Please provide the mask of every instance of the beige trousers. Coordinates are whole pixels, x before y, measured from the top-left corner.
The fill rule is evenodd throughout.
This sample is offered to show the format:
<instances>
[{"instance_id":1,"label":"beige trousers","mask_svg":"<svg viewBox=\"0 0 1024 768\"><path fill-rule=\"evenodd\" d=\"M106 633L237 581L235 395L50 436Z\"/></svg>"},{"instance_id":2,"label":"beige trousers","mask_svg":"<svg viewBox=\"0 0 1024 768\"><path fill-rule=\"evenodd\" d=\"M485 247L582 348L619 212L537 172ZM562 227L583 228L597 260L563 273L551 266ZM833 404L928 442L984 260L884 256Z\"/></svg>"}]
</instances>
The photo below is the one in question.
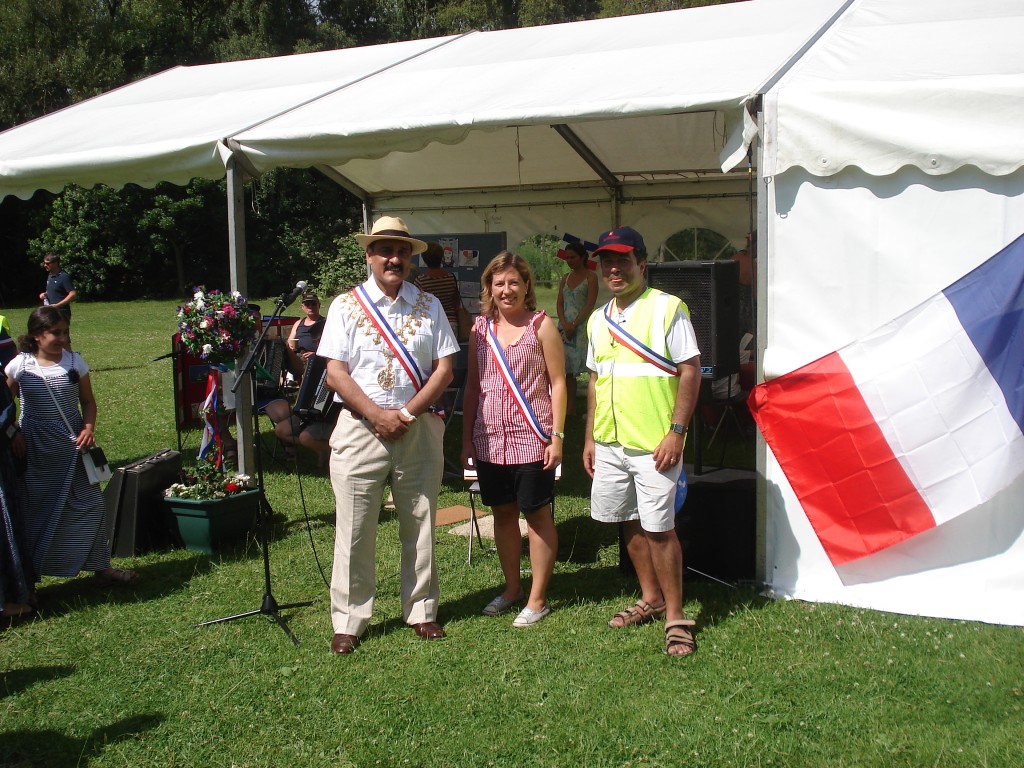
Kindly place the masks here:
<instances>
[{"instance_id":1,"label":"beige trousers","mask_svg":"<svg viewBox=\"0 0 1024 768\"><path fill-rule=\"evenodd\" d=\"M336 535L331 590L331 613L334 632L361 636L368 626L372 613L375 591L376 537L384 486L390 475L393 499L398 517L401 546L401 594L403 620L409 624L436 620L439 588L434 552L435 522L438 496L443 472L443 438L445 426L442 419L431 414L423 414L411 426L409 432L398 441L388 442L376 438L369 423L342 411L331 437L330 475L336 501Z\"/></svg>"}]
</instances>

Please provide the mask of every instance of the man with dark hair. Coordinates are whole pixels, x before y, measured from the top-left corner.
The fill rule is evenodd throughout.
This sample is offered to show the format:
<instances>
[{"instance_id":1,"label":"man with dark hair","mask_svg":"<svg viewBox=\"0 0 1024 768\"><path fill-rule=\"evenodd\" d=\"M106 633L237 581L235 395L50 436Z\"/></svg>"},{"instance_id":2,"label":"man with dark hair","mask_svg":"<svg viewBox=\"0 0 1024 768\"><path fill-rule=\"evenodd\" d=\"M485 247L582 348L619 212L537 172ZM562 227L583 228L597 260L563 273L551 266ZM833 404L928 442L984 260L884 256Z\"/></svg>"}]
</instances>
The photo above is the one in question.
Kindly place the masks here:
<instances>
[{"instance_id":1,"label":"man with dark hair","mask_svg":"<svg viewBox=\"0 0 1024 768\"><path fill-rule=\"evenodd\" d=\"M439 583L434 555L435 519L444 461L443 448L444 421L430 409L452 379L452 357L460 349L439 300L407 281L412 255L424 252L427 243L411 237L401 218L383 216L374 223L371 233L354 236L365 249L370 276L362 285L336 298L330 307L317 355L327 358L327 384L341 399L343 409L330 439L330 475L336 499L336 536L331 591L332 653L349 654L356 649L371 617L375 594L375 543L384 485L390 479L401 539L401 594L403 619L423 640L444 638L444 630L437 622Z\"/></svg>"},{"instance_id":2,"label":"man with dark hair","mask_svg":"<svg viewBox=\"0 0 1024 768\"><path fill-rule=\"evenodd\" d=\"M593 478L591 512L593 519L623 524L626 547L640 582L641 597L634 605L616 614L608 624L617 629L666 617L666 654L688 656L696 650L691 621L683 617L682 552L675 530L676 503L686 429L696 403L700 384L699 348L684 304L677 297L646 286L645 274L647 255L642 236L630 227L619 227L601 235L596 253L604 282L614 296L608 304L592 314L588 323L588 366L590 372L586 432L583 459L585 470Z\"/></svg>"},{"instance_id":3,"label":"man with dark hair","mask_svg":"<svg viewBox=\"0 0 1024 768\"><path fill-rule=\"evenodd\" d=\"M47 271L47 281L45 290L39 294L39 299L46 305L52 306L58 310L70 324L71 318L71 303L77 299L77 293L68 274L62 270L59 257L53 253L48 253L43 258L42 265Z\"/></svg>"}]
</instances>

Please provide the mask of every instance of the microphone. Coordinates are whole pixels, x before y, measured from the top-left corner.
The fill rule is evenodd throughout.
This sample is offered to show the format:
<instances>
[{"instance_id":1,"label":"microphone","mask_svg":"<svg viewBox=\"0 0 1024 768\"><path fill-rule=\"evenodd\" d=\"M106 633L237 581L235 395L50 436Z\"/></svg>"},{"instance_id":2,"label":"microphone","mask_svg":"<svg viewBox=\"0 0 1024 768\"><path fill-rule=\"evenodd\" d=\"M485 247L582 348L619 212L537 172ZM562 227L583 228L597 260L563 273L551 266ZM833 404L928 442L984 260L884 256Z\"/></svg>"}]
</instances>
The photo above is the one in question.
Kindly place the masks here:
<instances>
[{"instance_id":1,"label":"microphone","mask_svg":"<svg viewBox=\"0 0 1024 768\"><path fill-rule=\"evenodd\" d=\"M282 307L287 307L307 288L307 281L303 280L299 280L296 284L295 288L288 294L282 294L279 300Z\"/></svg>"}]
</instances>

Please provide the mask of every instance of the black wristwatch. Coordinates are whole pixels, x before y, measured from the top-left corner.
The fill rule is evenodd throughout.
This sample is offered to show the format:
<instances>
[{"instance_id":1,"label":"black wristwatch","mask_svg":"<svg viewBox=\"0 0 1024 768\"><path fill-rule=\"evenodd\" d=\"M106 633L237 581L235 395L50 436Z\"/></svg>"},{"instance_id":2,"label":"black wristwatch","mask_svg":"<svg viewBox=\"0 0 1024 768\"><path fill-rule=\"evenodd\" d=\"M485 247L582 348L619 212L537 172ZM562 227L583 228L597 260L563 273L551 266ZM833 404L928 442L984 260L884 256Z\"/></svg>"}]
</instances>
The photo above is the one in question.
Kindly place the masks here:
<instances>
[{"instance_id":1,"label":"black wristwatch","mask_svg":"<svg viewBox=\"0 0 1024 768\"><path fill-rule=\"evenodd\" d=\"M670 423L670 431L680 435L684 435L687 431L687 426L679 423Z\"/></svg>"}]
</instances>

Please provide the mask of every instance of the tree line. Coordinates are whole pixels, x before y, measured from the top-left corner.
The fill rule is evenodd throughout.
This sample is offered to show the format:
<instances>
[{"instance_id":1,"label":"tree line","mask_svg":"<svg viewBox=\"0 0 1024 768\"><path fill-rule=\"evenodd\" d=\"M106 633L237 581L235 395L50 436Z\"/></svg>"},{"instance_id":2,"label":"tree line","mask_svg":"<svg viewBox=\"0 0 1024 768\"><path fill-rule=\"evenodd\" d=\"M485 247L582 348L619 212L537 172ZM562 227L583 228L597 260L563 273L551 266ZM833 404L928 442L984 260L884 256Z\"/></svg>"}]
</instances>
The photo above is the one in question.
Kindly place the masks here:
<instances>
[{"instance_id":1,"label":"tree line","mask_svg":"<svg viewBox=\"0 0 1024 768\"><path fill-rule=\"evenodd\" d=\"M0 131L177 65L194 65L325 50L460 33L472 29L493 30L665 10L734 0L5 0L0 5ZM25 201L9 197L0 202L0 252L4 268L0 306L34 303L42 281L41 257L48 252L59 253L85 300L182 297L196 285L226 286L228 277L225 186L223 180L195 179L184 187L163 182L151 190L129 185L122 189L68 187L58 195L42 191ZM349 235L361 226L361 204L344 190L312 169L277 169L250 183L247 193L247 249L251 295L279 293L281 275L318 275L323 288L334 288L358 275L360 256Z\"/></svg>"}]
</instances>

